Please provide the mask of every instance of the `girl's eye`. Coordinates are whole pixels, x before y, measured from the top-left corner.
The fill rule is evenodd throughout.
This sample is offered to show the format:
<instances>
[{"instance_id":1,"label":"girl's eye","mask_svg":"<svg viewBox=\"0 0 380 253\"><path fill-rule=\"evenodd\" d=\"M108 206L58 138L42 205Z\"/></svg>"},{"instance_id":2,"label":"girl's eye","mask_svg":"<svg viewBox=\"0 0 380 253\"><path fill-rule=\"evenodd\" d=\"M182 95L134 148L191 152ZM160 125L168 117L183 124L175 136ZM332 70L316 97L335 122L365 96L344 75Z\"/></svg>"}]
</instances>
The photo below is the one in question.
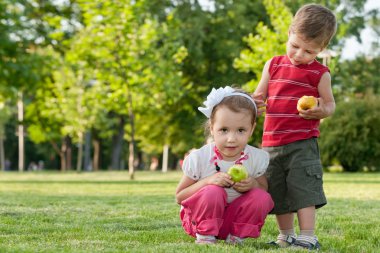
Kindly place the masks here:
<instances>
[{"instance_id":1,"label":"girl's eye","mask_svg":"<svg viewBox=\"0 0 380 253\"><path fill-rule=\"evenodd\" d=\"M296 48L300 48L296 45L292 44L292 47L298 49Z\"/></svg>"},{"instance_id":2,"label":"girl's eye","mask_svg":"<svg viewBox=\"0 0 380 253\"><path fill-rule=\"evenodd\" d=\"M228 131L227 128L223 128L219 130L223 133L226 133Z\"/></svg>"},{"instance_id":3,"label":"girl's eye","mask_svg":"<svg viewBox=\"0 0 380 253\"><path fill-rule=\"evenodd\" d=\"M247 130L243 129L239 129L239 131L238 129L239 133L243 133Z\"/></svg>"}]
</instances>

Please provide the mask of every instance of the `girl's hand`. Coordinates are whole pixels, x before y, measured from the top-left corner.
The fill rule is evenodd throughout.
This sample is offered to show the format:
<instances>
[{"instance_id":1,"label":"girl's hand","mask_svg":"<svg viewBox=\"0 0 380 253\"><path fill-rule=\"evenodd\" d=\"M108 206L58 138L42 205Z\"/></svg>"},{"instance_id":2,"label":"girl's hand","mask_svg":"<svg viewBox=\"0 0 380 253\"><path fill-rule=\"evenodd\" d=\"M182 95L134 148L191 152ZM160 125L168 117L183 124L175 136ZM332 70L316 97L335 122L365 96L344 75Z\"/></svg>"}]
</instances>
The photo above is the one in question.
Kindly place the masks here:
<instances>
[{"instance_id":1,"label":"girl's hand","mask_svg":"<svg viewBox=\"0 0 380 253\"><path fill-rule=\"evenodd\" d=\"M223 187L228 188L234 185L234 183L231 178L231 176L224 172L219 172L209 177L208 184L211 184Z\"/></svg>"},{"instance_id":2,"label":"girl's hand","mask_svg":"<svg viewBox=\"0 0 380 253\"><path fill-rule=\"evenodd\" d=\"M233 189L234 189L239 192L242 193L246 192L250 190L257 185L258 185L258 183L255 178L252 177L248 177L248 178L236 183L233 185Z\"/></svg>"}]
</instances>

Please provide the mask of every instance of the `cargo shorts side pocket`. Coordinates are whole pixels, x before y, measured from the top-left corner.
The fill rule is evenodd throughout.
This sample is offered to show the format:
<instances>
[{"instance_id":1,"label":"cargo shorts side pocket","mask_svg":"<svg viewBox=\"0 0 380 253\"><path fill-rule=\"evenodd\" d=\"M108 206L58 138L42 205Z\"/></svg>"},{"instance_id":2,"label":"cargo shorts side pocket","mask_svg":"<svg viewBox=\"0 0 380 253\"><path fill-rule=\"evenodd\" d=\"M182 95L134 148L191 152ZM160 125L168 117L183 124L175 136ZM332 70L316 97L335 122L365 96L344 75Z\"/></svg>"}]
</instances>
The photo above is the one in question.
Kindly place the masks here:
<instances>
[{"instance_id":1,"label":"cargo shorts side pocket","mask_svg":"<svg viewBox=\"0 0 380 253\"><path fill-rule=\"evenodd\" d=\"M310 165L305 168L307 177L307 183L310 190L314 191L319 193L322 189L322 187L323 181L322 183L323 173L322 168L320 164L313 164L315 165Z\"/></svg>"}]
</instances>

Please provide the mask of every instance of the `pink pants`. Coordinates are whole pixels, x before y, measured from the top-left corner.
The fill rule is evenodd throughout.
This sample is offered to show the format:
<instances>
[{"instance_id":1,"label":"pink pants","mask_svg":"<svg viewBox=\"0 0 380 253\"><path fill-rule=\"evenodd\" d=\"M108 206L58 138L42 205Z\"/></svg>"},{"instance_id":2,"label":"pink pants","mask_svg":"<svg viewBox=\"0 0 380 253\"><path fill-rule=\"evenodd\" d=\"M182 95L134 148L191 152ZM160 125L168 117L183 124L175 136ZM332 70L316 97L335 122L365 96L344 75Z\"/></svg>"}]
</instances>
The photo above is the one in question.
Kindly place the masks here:
<instances>
[{"instance_id":1,"label":"pink pants","mask_svg":"<svg viewBox=\"0 0 380 253\"><path fill-rule=\"evenodd\" d=\"M225 239L230 234L243 238L249 237L256 238L260 236L261 229L264 224L266 216L272 209L274 204L269 194L264 190L256 188L245 193L229 204L227 202L227 195L223 187L212 185L204 187L192 196L188 198L181 203L183 207L180 213L180 217L182 221L182 225L186 233L194 237L198 234L217 236L218 239Z\"/></svg>"}]
</instances>

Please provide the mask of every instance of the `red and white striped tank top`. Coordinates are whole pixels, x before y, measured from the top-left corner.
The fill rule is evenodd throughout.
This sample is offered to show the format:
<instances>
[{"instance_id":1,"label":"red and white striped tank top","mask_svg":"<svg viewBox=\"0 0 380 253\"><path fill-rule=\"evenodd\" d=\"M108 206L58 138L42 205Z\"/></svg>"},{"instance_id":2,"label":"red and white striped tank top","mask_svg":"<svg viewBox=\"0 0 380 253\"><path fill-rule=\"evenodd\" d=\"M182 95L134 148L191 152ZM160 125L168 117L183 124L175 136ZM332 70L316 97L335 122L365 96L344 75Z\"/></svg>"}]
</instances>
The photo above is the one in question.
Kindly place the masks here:
<instances>
[{"instance_id":1,"label":"red and white striped tank top","mask_svg":"<svg viewBox=\"0 0 380 253\"><path fill-rule=\"evenodd\" d=\"M310 64L294 65L293 66L286 55L273 57L269 68L270 79L268 83L267 106L262 144L263 147L285 145L296 141L319 136L319 120L307 120L300 117L296 107L298 99L304 95L319 97L318 89L318 85L323 74L330 70L326 67L315 60Z\"/></svg>"}]
</instances>

